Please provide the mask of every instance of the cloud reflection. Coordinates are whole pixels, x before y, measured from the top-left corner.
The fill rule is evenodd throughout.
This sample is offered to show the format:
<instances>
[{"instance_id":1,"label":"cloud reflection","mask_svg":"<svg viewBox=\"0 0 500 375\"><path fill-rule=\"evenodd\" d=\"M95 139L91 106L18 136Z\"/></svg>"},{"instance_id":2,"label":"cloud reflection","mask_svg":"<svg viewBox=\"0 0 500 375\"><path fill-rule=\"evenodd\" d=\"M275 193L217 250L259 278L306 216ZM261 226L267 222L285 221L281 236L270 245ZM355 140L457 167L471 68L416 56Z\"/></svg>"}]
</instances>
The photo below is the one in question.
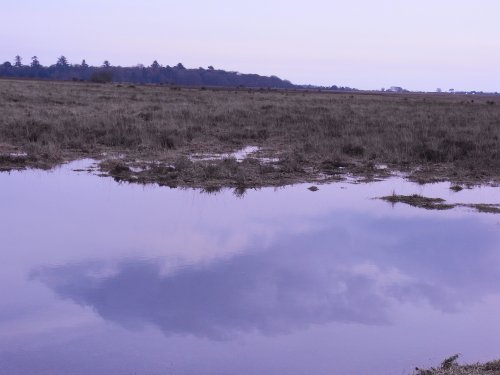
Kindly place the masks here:
<instances>
[{"instance_id":1,"label":"cloud reflection","mask_svg":"<svg viewBox=\"0 0 500 375\"><path fill-rule=\"evenodd\" d=\"M84 264L43 269L33 275L52 288L60 295L83 305L90 305L104 318L129 326L151 323L158 326L166 333L186 333L214 338L225 338L237 332L256 330L266 334L282 333L310 325L337 321L375 324L387 322L385 308L387 301L378 291L378 285L366 275L326 268L320 269L296 261L279 261L279 257L239 256L227 262L206 266L184 268L167 275L162 274L161 261L140 261L119 263L114 266L115 272L108 274L101 271L109 266L94 264Z\"/></svg>"},{"instance_id":2,"label":"cloud reflection","mask_svg":"<svg viewBox=\"0 0 500 375\"><path fill-rule=\"evenodd\" d=\"M424 302L439 310L452 311L487 294L499 280L493 263L488 267L479 263L481 259L488 259L489 241L495 238L467 222L456 222L451 225L438 225L430 220L420 221L417 229L414 224L418 221L376 223L357 218L359 227L372 228L373 232L359 230L366 236L351 237L332 228L313 234L300 234L293 238L284 239L271 248L248 251L226 260L193 264L168 271L164 260L124 260L113 263L98 262L42 268L32 273L31 277L41 281L62 297L92 308L103 318L127 327L138 327L149 324L159 327L165 334L187 334L214 339L226 339L242 332L256 331L268 335L287 333L310 326L337 322L373 325L391 323L395 305L405 302L415 303ZM479 237L475 253L471 251L469 238L472 229ZM377 239L382 232L394 236L390 241ZM439 251L444 242L448 245L448 252ZM483 269L481 273L472 274L465 271ZM420 234L419 242L413 237Z\"/></svg>"}]
</instances>

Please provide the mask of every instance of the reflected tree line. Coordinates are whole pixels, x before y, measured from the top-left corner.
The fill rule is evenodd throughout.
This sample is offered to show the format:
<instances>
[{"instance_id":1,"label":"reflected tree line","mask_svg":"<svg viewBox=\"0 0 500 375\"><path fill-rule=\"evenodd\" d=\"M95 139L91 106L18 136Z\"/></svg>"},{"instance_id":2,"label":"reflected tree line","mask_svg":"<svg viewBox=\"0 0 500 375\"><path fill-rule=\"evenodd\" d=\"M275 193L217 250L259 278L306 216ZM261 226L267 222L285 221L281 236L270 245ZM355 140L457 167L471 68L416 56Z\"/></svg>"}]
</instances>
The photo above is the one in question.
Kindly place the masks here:
<instances>
[{"instance_id":1,"label":"reflected tree line","mask_svg":"<svg viewBox=\"0 0 500 375\"><path fill-rule=\"evenodd\" d=\"M71 64L65 56L60 56L53 65L43 66L37 56L33 56L28 63L24 63L23 57L16 55L13 62L7 61L0 65L0 76L4 77L83 81L88 81L100 83L115 82L145 83L206 86L236 86L271 88L291 88L296 87L289 81L283 80L275 76L262 76L255 74L245 74L217 69L212 66L206 68L188 69L181 63L174 66L164 66L155 60L149 67L141 64L131 67L114 66L107 60L100 66L90 66L84 59L78 64Z\"/></svg>"}]
</instances>

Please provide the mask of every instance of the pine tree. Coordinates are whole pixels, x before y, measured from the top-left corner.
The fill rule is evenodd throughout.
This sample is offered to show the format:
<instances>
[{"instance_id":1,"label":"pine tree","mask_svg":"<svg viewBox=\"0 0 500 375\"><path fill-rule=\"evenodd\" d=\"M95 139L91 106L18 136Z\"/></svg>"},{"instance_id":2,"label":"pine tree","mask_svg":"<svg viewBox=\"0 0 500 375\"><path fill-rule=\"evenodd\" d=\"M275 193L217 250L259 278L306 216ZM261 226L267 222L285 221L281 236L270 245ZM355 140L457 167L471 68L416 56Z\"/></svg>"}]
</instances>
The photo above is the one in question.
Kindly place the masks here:
<instances>
[{"instance_id":1,"label":"pine tree","mask_svg":"<svg viewBox=\"0 0 500 375\"><path fill-rule=\"evenodd\" d=\"M34 56L30 59L32 60L31 65L32 68L40 68L41 66L40 62L39 61L37 56Z\"/></svg>"},{"instance_id":2,"label":"pine tree","mask_svg":"<svg viewBox=\"0 0 500 375\"><path fill-rule=\"evenodd\" d=\"M17 67L22 67L22 59L20 55L16 55L14 61L14 66Z\"/></svg>"},{"instance_id":3,"label":"pine tree","mask_svg":"<svg viewBox=\"0 0 500 375\"><path fill-rule=\"evenodd\" d=\"M57 61L56 66L61 68L65 68L69 67L69 65L66 57L64 56L60 56Z\"/></svg>"}]
</instances>

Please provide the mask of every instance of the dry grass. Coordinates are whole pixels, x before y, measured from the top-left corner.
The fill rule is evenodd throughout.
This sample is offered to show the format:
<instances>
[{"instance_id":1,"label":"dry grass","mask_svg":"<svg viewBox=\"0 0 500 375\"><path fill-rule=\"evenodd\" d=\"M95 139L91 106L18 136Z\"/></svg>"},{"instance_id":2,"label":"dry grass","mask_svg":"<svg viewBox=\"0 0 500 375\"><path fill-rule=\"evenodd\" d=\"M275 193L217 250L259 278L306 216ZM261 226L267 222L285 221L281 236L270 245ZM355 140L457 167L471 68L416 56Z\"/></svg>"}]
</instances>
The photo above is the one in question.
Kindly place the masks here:
<instances>
[{"instance_id":1,"label":"dry grass","mask_svg":"<svg viewBox=\"0 0 500 375\"><path fill-rule=\"evenodd\" d=\"M488 213L500 214L500 206L495 204L470 204L468 205L464 205L464 206L472 208L479 212Z\"/></svg>"},{"instance_id":2,"label":"dry grass","mask_svg":"<svg viewBox=\"0 0 500 375\"><path fill-rule=\"evenodd\" d=\"M392 195L379 198L393 204L399 203L403 203L415 207L422 208L432 210L446 210L454 208L456 205L446 204L444 199L440 198L430 198L415 194L407 196L403 195L398 195L394 193Z\"/></svg>"},{"instance_id":3,"label":"dry grass","mask_svg":"<svg viewBox=\"0 0 500 375\"><path fill-rule=\"evenodd\" d=\"M458 355L455 355L443 361L440 367L436 368L426 369L416 369L415 375L500 375L500 360L484 363L485 364L459 365L457 363Z\"/></svg>"},{"instance_id":4,"label":"dry grass","mask_svg":"<svg viewBox=\"0 0 500 375\"><path fill-rule=\"evenodd\" d=\"M442 198L431 198L422 196L417 194L409 195L398 195L394 193L391 195L379 198L377 198L393 204L402 203L415 207L430 210L447 210L459 207L464 207L473 209L478 212L485 213L500 214L500 205L496 204L477 204L455 203L452 204L448 203Z\"/></svg>"},{"instance_id":5,"label":"dry grass","mask_svg":"<svg viewBox=\"0 0 500 375\"><path fill-rule=\"evenodd\" d=\"M146 183L155 182L176 186L241 186L274 185L298 181L315 181L323 174L336 179L347 172L367 176L384 174L375 166L386 163L390 169L414 171L414 178L422 180L444 179L477 183L500 180L500 104L489 98L442 95L339 94L331 93L284 91L185 89L156 86L104 85L80 83L0 80L0 168L7 169L25 166L50 167L62 161L82 157L96 157L106 160L123 153L122 165L148 167L142 172L123 169L114 178ZM279 158L279 162L265 165L257 160L246 163L229 161L191 162L187 157L195 153L219 153L233 151L248 145L261 146L260 156ZM112 172L112 161L102 165L106 171ZM157 161L152 169L151 161Z\"/></svg>"}]
</instances>

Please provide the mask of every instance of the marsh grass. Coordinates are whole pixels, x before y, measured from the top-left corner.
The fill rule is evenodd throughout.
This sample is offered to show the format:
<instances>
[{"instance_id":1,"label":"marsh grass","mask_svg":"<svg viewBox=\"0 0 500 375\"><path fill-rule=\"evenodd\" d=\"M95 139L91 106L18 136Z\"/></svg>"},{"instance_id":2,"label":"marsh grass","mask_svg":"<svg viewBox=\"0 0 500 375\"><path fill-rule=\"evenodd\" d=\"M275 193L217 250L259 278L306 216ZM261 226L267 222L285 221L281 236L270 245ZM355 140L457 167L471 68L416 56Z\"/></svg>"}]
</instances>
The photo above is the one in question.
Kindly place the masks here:
<instances>
[{"instance_id":1,"label":"marsh grass","mask_svg":"<svg viewBox=\"0 0 500 375\"><path fill-rule=\"evenodd\" d=\"M392 195L377 198L393 204L402 203L415 207L430 210L447 210L459 207L464 207L473 209L478 212L483 213L500 214L500 205L496 204L470 204L460 203L450 204L441 198L430 198L415 194L413 195L397 195L394 191Z\"/></svg>"},{"instance_id":2,"label":"marsh grass","mask_svg":"<svg viewBox=\"0 0 500 375\"><path fill-rule=\"evenodd\" d=\"M446 359L442 362L440 367L427 369L416 369L414 375L500 375L500 360L488 362L483 364L477 363L478 364L459 365L457 362L459 355L457 354Z\"/></svg>"},{"instance_id":3,"label":"marsh grass","mask_svg":"<svg viewBox=\"0 0 500 375\"><path fill-rule=\"evenodd\" d=\"M500 207L499 205L491 204L469 204L467 205L461 205L463 206L472 208L479 212L485 213L489 213L500 214Z\"/></svg>"},{"instance_id":4,"label":"marsh grass","mask_svg":"<svg viewBox=\"0 0 500 375\"><path fill-rule=\"evenodd\" d=\"M332 179L350 173L366 176L382 174L375 166L385 163L392 170L416 171L415 176L420 180L445 179L477 183L500 180L500 105L487 104L495 99L478 97L472 102L469 97L450 95L432 95L348 94L298 91L197 89L85 83L0 80L0 164L4 169L24 167L49 167L66 160L84 157L112 159L119 155L127 166L156 163L157 180L152 170L137 176L126 171L110 171L115 177L142 182L159 182L186 185L194 184L239 186L243 183L269 185L301 181L315 181L320 173ZM279 158L271 167L258 162L235 165L225 161L186 163L179 169L176 161L197 153L229 153L249 145L260 146L262 157ZM9 160L11 151L28 153L23 160Z\"/></svg>"},{"instance_id":5,"label":"marsh grass","mask_svg":"<svg viewBox=\"0 0 500 375\"><path fill-rule=\"evenodd\" d=\"M393 204L399 203L403 203L415 207L422 208L430 210L446 210L454 208L456 205L446 204L444 199L440 198L430 198L415 194L413 195L398 195L394 193L392 195L379 198Z\"/></svg>"}]
</instances>

